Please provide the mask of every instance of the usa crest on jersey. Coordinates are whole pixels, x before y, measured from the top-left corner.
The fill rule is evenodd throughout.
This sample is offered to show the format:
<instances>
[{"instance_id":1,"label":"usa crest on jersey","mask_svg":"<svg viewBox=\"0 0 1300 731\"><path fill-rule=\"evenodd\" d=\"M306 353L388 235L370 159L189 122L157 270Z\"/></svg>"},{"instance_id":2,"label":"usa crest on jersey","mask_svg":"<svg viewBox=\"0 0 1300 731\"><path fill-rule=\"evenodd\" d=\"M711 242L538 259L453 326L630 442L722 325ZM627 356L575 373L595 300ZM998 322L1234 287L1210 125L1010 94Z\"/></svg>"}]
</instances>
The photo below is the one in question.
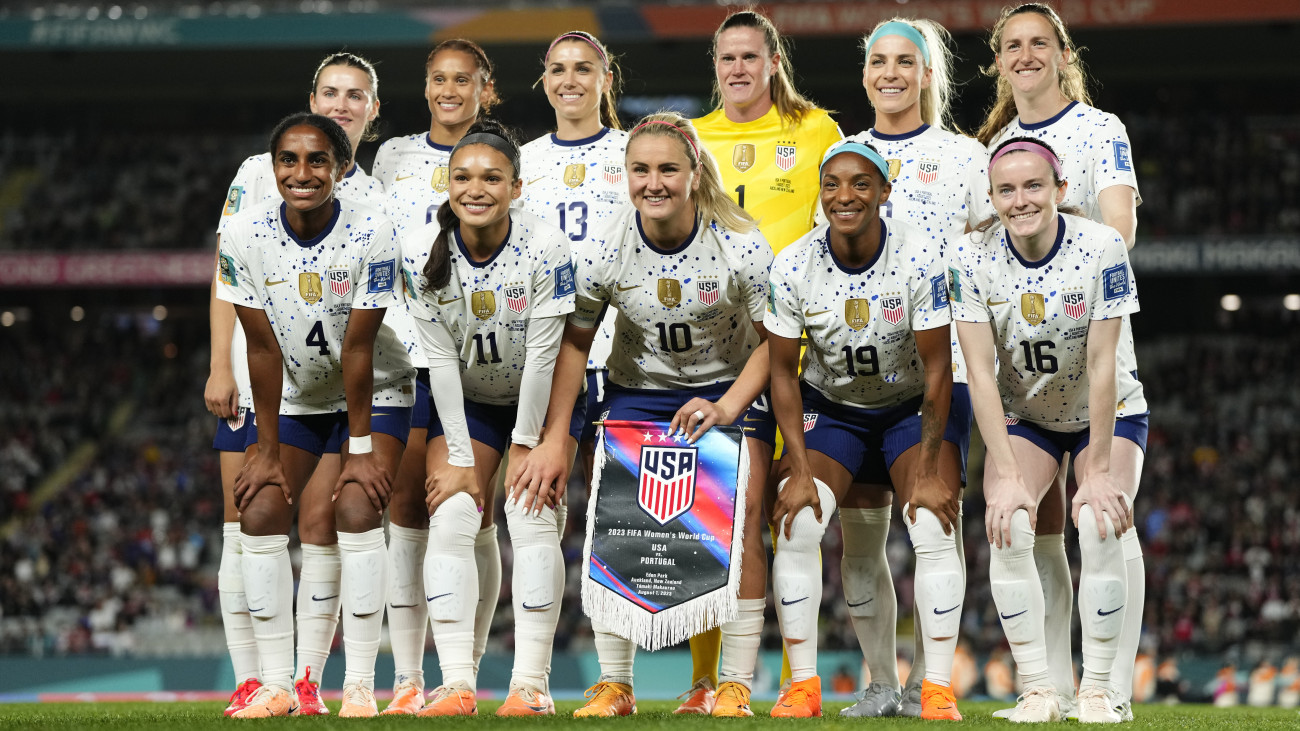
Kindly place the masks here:
<instances>
[{"instance_id":1,"label":"usa crest on jersey","mask_svg":"<svg viewBox=\"0 0 1300 731\"><path fill-rule=\"evenodd\" d=\"M1044 320L1045 314L1045 304L1044 295L1040 293L1026 293L1021 295L1021 310L1023 318L1029 325L1034 326L1040 324Z\"/></svg>"},{"instance_id":2,"label":"usa crest on jersey","mask_svg":"<svg viewBox=\"0 0 1300 731\"><path fill-rule=\"evenodd\" d=\"M1086 314L1087 310L1087 303L1085 294L1082 292L1065 292L1062 296L1063 308L1066 315L1074 320L1078 320Z\"/></svg>"},{"instance_id":3,"label":"usa crest on jersey","mask_svg":"<svg viewBox=\"0 0 1300 731\"><path fill-rule=\"evenodd\" d=\"M613 185L617 185L623 182L623 166L616 164L604 164L602 174L603 180L608 184Z\"/></svg>"},{"instance_id":4,"label":"usa crest on jersey","mask_svg":"<svg viewBox=\"0 0 1300 731\"><path fill-rule=\"evenodd\" d=\"M638 506L659 523L663 525L688 511L694 503L697 466L697 448L641 446L638 498Z\"/></svg>"},{"instance_id":5,"label":"usa crest on jersey","mask_svg":"<svg viewBox=\"0 0 1300 731\"><path fill-rule=\"evenodd\" d=\"M341 297L348 295L351 291L350 272L345 269L332 269L327 272L327 277L330 287L331 292L335 295Z\"/></svg>"},{"instance_id":6,"label":"usa crest on jersey","mask_svg":"<svg viewBox=\"0 0 1300 731\"><path fill-rule=\"evenodd\" d=\"M527 309L527 290L525 286L521 285L511 285L504 288L504 295L506 299L507 308L511 311L517 314L521 314Z\"/></svg>"},{"instance_id":7,"label":"usa crest on jersey","mask_svg":"<svg viewBox=\"0 0 1300 731\"><path fill-rule=\"evenodd\" d=\"M702 279L698 281L698 300L702 305L710 306L718 302L720 294L720 288L718 280L706 279Z\"/></svg>"},{"instance_id":8,"label":"usa crest on jersey","mask_svg":"<svg viewBox=\"0 0 1300 731\"><path fill-rule=\"evenodd\" d=\"M787 145L777 144L775 150L775 162L778 168L784 171L789 171L794 167L796 160L796 146L792 144Z\"/></svg>"},{"instance_id":9,"label":"usa crest on jersey","mask_svg":"<svg viewBox=\"0 0 1300 731\"><path fill-rule=\"evenodd\" d=\"M897 296L882 298L880 303L883 318L891 325L896 325L903 320L905 312L902 298Z\"/></svg>"},{"instance_id":10,"label":"usa crest on jersey","mask_svg":"<svg viewBox=\"0 0 1300 731\"><path fill-rule=\"evenodd\" d=\"M919 181L925 184L930 184L937 180L939 172L939 162L932 160L920 160L918 163L918 170L917 177Z\"/></svg>"}]
</instances>

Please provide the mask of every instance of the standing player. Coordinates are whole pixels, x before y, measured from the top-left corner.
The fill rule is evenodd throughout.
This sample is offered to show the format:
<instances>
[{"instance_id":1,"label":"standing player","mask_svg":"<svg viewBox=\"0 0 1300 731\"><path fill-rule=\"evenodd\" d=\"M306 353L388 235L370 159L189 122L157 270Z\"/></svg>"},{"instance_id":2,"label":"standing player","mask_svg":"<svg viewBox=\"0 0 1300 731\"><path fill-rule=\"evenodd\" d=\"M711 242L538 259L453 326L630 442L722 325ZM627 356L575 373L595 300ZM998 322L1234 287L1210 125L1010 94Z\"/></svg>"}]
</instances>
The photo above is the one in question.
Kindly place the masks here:
<instances>
[{"instance_id":1,"label":"standing player","mask_svg":"<svg viewBox=\"0 0 1300 731\"><path fill-rule=\"evenodd\" d=\"M429 608L443 679L420 716L476 715L476 666L474 626L478 587L474 563L474 541L480 529L480 496L489 490L507 447L516 466L539 439L565 316L573 310L574 283L569 241L562 231L510 206L520 194L519 149L508 133L494 122L485 119L472 126L451 152L449 197L437 214L437 223L405 238L406 263L420 295L415 311L421 327L439 422L431 426L428 453L428 502L431 538L423 570ZM565 570L556 516L552 505L519 501L514 494L504 505L514 556L515 663L508 696L497 716L554 715L548 682L551 652L563 593Z\"/></svg>"},{"instance_id":2,"label":"standing player","mask_svg":"<svg viewBox=\"0 0 1300 731\"><path fill-rule=\"evenodd\" d=\"M690 122L674 112L649 115L629 136L626 159L631 205L621 209L599 237L580 242L576 248L578 291L576 308L565 330L542 443L530 454L517 483L546 497L552 491L561 492L568 479L567 427L600 315L607 305L616 311L615 347L610 357L604 418L619 420L671 420L671 428L683 427L693 441L713 425L739 423L758 428L745 442L753 466L771 463L773 425L769 414L750 407L767 386L766 332L760 322L772 253L750 217L725 195L713 159L700 146ZM749 696L760 639L765 602L766 556L760 534L765 467L754 467L748 481L738 618L722 626L723 663L714 716L750 716ZM602 675L575 716L609 716L636 713L632 669L636 645L593 621Z\"/></svg>"},{"instance_id":3,"label":"standing player","mask_svg":"<svg viewBox=\"0 0 1300 731\"><path fill-rule=\"evenodd\" d=\"M865 54L863 85L876 113L873 128L849 138L873 145L888 162L892 191L880 214L940 234L939 257L943 258L971 227L993 215L986 191L987 151L977 140L952 132L948 105L953 93L948 31L933 21L895 18L877 25L862 41ZM956 635L939 638L924 635L929 616L914 623L916 650L907 685L899 695L895 636L897 605L885 551L891 516L891 495L887 489L867 487L852 490L839 510L844 540L842 571L846 603L872 679L855 704L840 711L845 716L921 715L923 678L943 687L949 685L949 673L929 667L927 659L933 647L949 658L954 650ZM964 363L952 329L953 401L949 414L959 432L963 482L972 419ZM965 563L960 519L955 523L959 572L964 576ZM953 483L955 500L960 500L960 483Z\"/></svg>"},{"instance_id":4,"label":"standing player","mask_svg":"<svg viewBox=\"0 0 1300 731\"><path fill-rule=\"evenodd\" d=\"M1123 317L1139 310L1123 236L1108 226L1057 211L1068 190L1059 159L1048 144L1030 137L1013 137L995 147L990 164L991 195L1000 223L987 232L983 245L966 246L958 253L952 288L952 304L967 362L972 403L987 449L984 486L992 591L1024 690L1010 720L1017 722L1047 722L1061 719L1060 691L1050 676L1043 621L1043 591L1033 558L1036 510L1051 486L1066 452L1075 454L1080 486L1072 502L1082 558L1079 594L1082 623L1084 670L1077 698L1079 721L1117 723L1123 720L1111 686L1125 614L1143 609L1128 602L1126 567L1121 535L1132 527L1132 501L1137 492L1147 435L1147 411L1141 383L1123 364L1135 362L1130 344L1121 339Z\"/></svg>"},{"instance_id":5,"label":"standing player","mask_svg":"<svg viewBox=\"0 0 1300 731\"><path fill-rule=\"evenodd\" d=\"M829 226L821 226L779 254L771 275L772 301L765 321L771 332L773 406L789 450L781 462L789 476L781 482L772 517L778 536L773 575L778 614L792 670L792 686L772 710L773 717L821 716L821 686L816 672L818 615L822 585L820 571L813 571L822 536L836 505L844 501L853 482L882 493L891 480L900 497L916 556L916 601L925 631L929 670L922 691L923 719L961 720L949 685L965 583L955 539L961 466L959 419L948 419L952 385L950 332L941 228L927 231L893 219L887 225L879 216L891 197L888 163L872 146L848 141L829 150L822 166L821 203ZM808 333L806 366L800 376L800 337ZM805 432L813 439L813 450L805 449Z\"/></svg>"},{"instance_id":6,"label":"standing player","mask_svg":"<svg viewBox=\"0 0 1300 731\"><path fill-rule=\"evenodd\" d=\"M997 78L997 98L977 137L990 147L1016 135L1044 140L1063 154L1063 178L1070 182L1064 204L1080 207L1083 215L1118 230L1129 248L1133 247L1136 228L1136 206L1141 203L1127 132L1117 116L1091 108L1081 58L1058 14L1046 4L1030 3L1005 10L989 36L995 60L985 72ZM1044 579L1048 650L1054 681L1067 702L1075 688L1070 643L1073 583L1064 547L1066 458L1051 493L1047 496L1035 546L1035 561ZM1132 613L1122 635L1116 680L1122 715L1129 719L1132 673L1140 636L1141 613ZM1131 530L1123 538L1131 606L1142 606L1145 594L1145 576L1138 534ZM1126 319L1121 328L1121 356L1133 351L1131 327ZM1136 371L1136 363L1132 359L1120 364L1121 371Z\"/></svg>"},{"instance_id":7,"label":"standing player","mask_svg":"<svg viewBox=\"0 0 1300 731\"><path fill-rule=\"evenodd\" d=\"M449 184L448 159L452 149L478 117L497 103L491 63L479 45L465 39L451 39L436 45L427 58L425 95L431 115L430 131L387 140L377 154L374 169L388 196L385 209L402 239L432 222L440 205L447 199ZM417 403L412 422L412 434L395 487L390 512L388 622L395 667L394 700L383 710L385 715L413 715L424 707L423 661L428 620L422 582L422 568L428 540L428 514L425 502L426 429L430 426L427 371L418 339L412 330L412 358L419 367ZM501 564L489 493L485 497L484 524L475 544L481 597L476 624L476 662L484 650L501 583Z\"/></svg>"},{"instance_id":8,"label":"standing player","mask_svg":"<svg viewBox=\"0 0 1300 731\"><path fill-rule=\"evenodd\" d=\"M236 718L287 715L295 705L291 687L293 673L292 576L287 549L295 499L301 496L321 454L334 447L344 454L341 473L332 490L341 559L346 667L343 716L374 715L374 661L380 640L385 554L382 517L409 427L414 373L404 346L383 320L386 308L402 304L395 292L398 271L396 235L378 209L336 200L332 193L352 158L349 140L340 125L321 115L301 113L283 119L272 134L270 147L282 202L260 205L231 220L221 243L218 297L234 304L248 340L248 362L255 413L262 415L248 435L248 457L236 480L235 497L240 511L243 577L260 658L263 685Z\"/></svg>"},{"instance_id":9,"label":"standing player","mask_svg":"<svg viewBox=\"0 0 1300 731\"><path fill-rule=\"evenodd\" d=\"M215 277L210 304L212 361L204 398L210 411L219 417L214 447L219 451L225 504L222 559L219 577L222 613L238 688L225 712L229 716L244 706L258 685L258 662L240 569L239 522L233 499L235 477L243 464L246 433L252 421L245 338L232 305L217 299ZM321 699L319 685L338 624L340 560L333 520L333 505L326 498L340 471L338 450L321 456L311 489L306 490L299 508L302 561L297 608L298 652L295 688L299 715L323 715L329 712ZM332 119L345 129L354 152L363 141L374 140L373 124L379 113L378 80L372 63L356 54L341 52L326 57L317 68L309 98L309 110ZM219 240L235 214L269 201L281 201L269 152L251 156L242 164L229 189L218 233ZM379 207L382 203L382 187L351 159L344 178L334 191L342 199Z\"/></svg>"}]
</instances>

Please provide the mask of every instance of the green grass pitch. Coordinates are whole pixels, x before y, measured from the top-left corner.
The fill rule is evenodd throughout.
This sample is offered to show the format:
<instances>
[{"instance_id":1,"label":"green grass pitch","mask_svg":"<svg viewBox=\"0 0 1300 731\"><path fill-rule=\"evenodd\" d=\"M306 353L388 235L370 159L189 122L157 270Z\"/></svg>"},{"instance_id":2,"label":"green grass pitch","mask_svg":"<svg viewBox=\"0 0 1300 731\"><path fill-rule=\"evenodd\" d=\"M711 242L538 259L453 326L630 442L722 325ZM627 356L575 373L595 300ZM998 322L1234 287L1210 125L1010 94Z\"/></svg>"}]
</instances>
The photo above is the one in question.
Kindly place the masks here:
<instances>
[{"instance_id":1,"label":"green grass pitch","mask_svg":"<svg viewBox=\"0 0 1300 731\"><path fill-rule=\"evenodd\" d=\"M0 704L0 729L183 729L187 731L210 729L230 729L243 723L221 716L224 703L120 703ZM499 719L491 715L499 702L481 702L477 718L440 719L432 723L453 723L468 730L475 727L512 728L573 728L573 724L612 725L625 731L641 729L678 729L683 730L770 727L774 724L794 724L809 727L844 729L852 727L880 729L935 727L935 723L909 719L841 719L836 715L843 704L828 704L823 719L797 720L775 720L766 716L771 703L756 703L754 719L713 719L670 715L677 701L647 701L639 703L639 716L604 720L571 718L569 714L580 705L577 701L557 703L558 716L544 719ZM1248 729L1252 731L1300 728L1300 714L1296 710L1243 708L1223 709L1197 705L1174 706L1141 706L1135 709L1135 722L1121 727L1127 729ZM296 728L325 725L372 729L405 729L428 728L432 720L407 717L360 720L331 717L295 718L254 723L260 727L288 724ZM992 718L990 714L1005 704L964 702L960 705L966 720L955 727L962 729L1012 729L1008 722ZM331 701L330 708L336 712L339 704Z\"/></svg>"}]
</instances>

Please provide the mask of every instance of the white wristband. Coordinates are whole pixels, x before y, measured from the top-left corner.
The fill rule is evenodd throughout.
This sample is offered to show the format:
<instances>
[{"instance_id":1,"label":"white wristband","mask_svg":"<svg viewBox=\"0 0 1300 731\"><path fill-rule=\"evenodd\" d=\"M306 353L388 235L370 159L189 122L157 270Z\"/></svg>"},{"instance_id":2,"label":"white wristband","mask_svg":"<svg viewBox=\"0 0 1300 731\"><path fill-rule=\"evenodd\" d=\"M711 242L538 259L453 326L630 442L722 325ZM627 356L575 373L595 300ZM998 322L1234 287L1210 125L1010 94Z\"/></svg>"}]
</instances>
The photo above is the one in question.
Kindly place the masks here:
<instances>
[{"instance_id":1,"label":"white wristband","mask_svg":"<svg viewBox=\"0 0 1300 731\"><path fill-rule=\"evenodd\" d=\"M350 437L348 445L348 454L367 454L373 451L371 434L360 437Z\"/></svg>"}]
</instances>

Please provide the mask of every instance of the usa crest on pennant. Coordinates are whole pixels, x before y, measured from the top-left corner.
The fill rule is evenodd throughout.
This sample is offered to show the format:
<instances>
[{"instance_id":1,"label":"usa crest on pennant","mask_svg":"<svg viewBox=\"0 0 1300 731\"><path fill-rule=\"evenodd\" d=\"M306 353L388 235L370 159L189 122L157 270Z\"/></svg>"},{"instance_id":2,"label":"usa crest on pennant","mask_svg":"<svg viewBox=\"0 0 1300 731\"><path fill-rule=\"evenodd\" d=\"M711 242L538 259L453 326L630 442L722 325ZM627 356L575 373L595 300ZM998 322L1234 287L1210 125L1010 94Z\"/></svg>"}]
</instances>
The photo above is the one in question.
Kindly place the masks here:
<instances>
[{"instance_id":1,"label":"usa crest on pennant","mask_svg":"<svg viewBox=\"0 0 1300 731\"><path fill-rule=\"evenodd\" d=\"M660 447L643 445L641 449L638 497L638 506L660 524L664 525L689 510L694 501L698 453L697 448L671 447Z\"/></svg>"}]
</instances>

